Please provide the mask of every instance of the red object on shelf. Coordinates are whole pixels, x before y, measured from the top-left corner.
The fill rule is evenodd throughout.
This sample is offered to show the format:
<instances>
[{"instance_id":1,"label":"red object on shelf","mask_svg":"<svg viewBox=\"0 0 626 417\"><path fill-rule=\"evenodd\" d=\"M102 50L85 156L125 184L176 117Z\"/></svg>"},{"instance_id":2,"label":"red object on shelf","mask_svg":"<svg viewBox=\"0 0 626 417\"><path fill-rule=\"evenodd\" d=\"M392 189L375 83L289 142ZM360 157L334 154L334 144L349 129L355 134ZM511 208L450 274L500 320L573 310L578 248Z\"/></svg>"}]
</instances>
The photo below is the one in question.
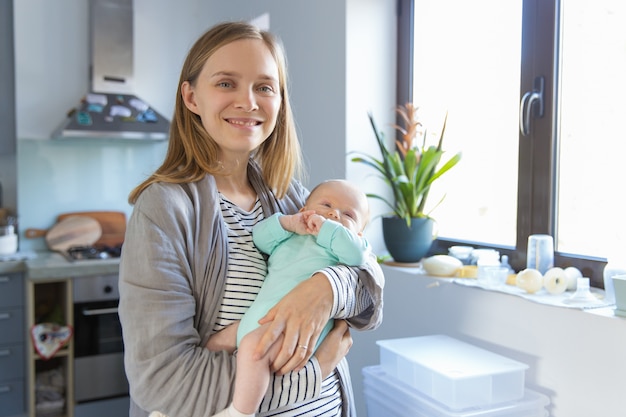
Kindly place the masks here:
<instances>
[{"instance_id":1,"label":"red object on shelf","mask_svg":"<svg viewBox=\"0 0 626 417\"><path fill-rule=\"evenodd\" d=\"M43 359L47 360L51 358L63 347L69 342L73 334L73 329L71 325L62 326L55 323L39 323L32 326L30 331L33 344L37 352Z\"/></svg>"}]
</instances>

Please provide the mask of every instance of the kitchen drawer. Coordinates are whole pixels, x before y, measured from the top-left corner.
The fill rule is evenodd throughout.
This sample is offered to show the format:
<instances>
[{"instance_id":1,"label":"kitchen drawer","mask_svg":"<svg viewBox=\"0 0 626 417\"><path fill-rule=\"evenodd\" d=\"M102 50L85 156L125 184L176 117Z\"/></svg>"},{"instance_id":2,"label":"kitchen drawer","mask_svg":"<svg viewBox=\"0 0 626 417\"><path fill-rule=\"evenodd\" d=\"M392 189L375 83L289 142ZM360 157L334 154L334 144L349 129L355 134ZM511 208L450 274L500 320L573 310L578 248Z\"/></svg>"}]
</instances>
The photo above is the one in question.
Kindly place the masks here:
<instances>
[{"instance_id":1,"label":"kitchen drawer","mask_svg":"<svg viewBox=\"0 0 626 417\"><path fill-rule=\"evenodd\" d=\"M0 382L0 417L7 416L11 416L23 413L25 409L24 392L24 379L17 379L15 380Z\"/></svg>"},{"instance_id":2,"label":"kitchen drawer","mask_svg":"<svg viewBox=\"0 0 626 417\"><path fill-rule=\"evenodd\" d=\"M0 273L0 308L7 306L24 306L24 288L23 273Z\"/></svg>"},{"instance_id":3,"label":"kitchen drawer","mask_svg":"<svg viewBox=\"0 0 626 417\"><path fill-rule=\"evenodd\" d=\"M20 308L0 308L0 340L3 344L18 343L23 342L26 331L24 325L23 308L19 307Z\"/></svg>"},{"instance_id":4,"label":"kitchen drawer","mask_svg":"<svg viewBox=\"0 0 626 417\"><path fill-rule=\"evenodd\" d=\"M0 386L2 383L1 381L19 378L23 378L25 373L24 368L25 361L24 356L24 351L25 349L23 344L13 345L0 346Z\"/></svg>"}]
</instances>

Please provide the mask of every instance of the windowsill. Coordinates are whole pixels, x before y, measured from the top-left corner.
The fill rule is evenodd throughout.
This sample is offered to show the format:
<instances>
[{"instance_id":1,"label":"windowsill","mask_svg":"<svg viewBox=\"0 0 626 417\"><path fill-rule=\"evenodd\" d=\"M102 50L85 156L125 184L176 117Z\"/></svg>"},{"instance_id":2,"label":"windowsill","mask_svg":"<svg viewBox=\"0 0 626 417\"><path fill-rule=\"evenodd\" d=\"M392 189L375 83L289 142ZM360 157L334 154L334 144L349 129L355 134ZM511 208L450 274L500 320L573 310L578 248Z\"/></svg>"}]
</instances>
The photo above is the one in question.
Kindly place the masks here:
<instances>
[{"instance_id":1,"label":"windowsill","mask_svg":"<svg viewBox=\"0 0 626 417\"><path fill-rule=\"evenodd\" d=\"M474 278L439 277L430 275L418 264L414 264L406 266L400 266L396 264L385 264L385 266L408 274L427 278L432 280L428 287L438 286L444 283L449 284L456 284L461 286L479 289L519 297L535 303L566 309L579 310L601 316L619 319L625 318L614 314L614 304L603 301L604 295L604 290L592 287L590 290L592 295L595 296L595 300L588 302L580 302L572 301L571 298L574 294L574 291L567 291L558 295L549 294L544 288L533 295L521 289L511 285L505 285L498 287L487 287L481 284Z\"/></svg>"}]
</instances>

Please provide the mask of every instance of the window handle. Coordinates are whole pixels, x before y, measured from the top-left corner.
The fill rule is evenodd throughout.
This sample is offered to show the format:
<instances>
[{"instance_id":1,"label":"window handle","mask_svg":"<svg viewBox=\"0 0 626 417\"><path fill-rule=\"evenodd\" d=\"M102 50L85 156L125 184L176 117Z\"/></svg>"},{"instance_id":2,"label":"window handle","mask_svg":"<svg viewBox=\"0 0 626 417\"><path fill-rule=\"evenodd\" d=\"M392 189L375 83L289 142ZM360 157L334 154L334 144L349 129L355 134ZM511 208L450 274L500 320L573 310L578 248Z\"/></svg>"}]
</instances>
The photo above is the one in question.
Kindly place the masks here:
<instances>
[{"instance_id":1,"label":"window handle","mask_svg":"<svg viewBox=\"0 0 626 417\"><path fill-rule=\"evenodd\" d=\"M544 77L536 77L534 81L534 89L525 93L522 98L520 104L520 116L519 114L520 131L523 136L528 136L530 132L530 121L532 109L534 104L537 103L535 110L535 117L543 117L544 113Z\"/></svg>"}]
</instances>

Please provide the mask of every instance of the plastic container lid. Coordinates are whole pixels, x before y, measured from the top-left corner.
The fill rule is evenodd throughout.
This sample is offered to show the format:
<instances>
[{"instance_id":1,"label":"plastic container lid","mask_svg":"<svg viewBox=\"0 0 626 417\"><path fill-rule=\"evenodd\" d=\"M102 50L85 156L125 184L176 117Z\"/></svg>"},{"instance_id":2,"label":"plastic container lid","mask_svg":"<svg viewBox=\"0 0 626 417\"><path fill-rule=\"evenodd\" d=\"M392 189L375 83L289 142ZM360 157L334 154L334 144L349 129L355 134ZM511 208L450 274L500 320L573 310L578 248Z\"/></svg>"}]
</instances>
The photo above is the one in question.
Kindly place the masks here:
<instances>
[{"instance_id":1,"label":"plastic container lid","mask_svg":"<svg viewBox=\"0 0 626 417\"><path fill-rule=\"evenodd\" d=\"M381 366L387 374L409 385L415 389L453 409L460 409L478 406L483 406L520 399L524 394L525 371L529 366L444 335L430 335L426 336L376 341L380 348L380 358Z\"/></svg>"}]
</instances>

